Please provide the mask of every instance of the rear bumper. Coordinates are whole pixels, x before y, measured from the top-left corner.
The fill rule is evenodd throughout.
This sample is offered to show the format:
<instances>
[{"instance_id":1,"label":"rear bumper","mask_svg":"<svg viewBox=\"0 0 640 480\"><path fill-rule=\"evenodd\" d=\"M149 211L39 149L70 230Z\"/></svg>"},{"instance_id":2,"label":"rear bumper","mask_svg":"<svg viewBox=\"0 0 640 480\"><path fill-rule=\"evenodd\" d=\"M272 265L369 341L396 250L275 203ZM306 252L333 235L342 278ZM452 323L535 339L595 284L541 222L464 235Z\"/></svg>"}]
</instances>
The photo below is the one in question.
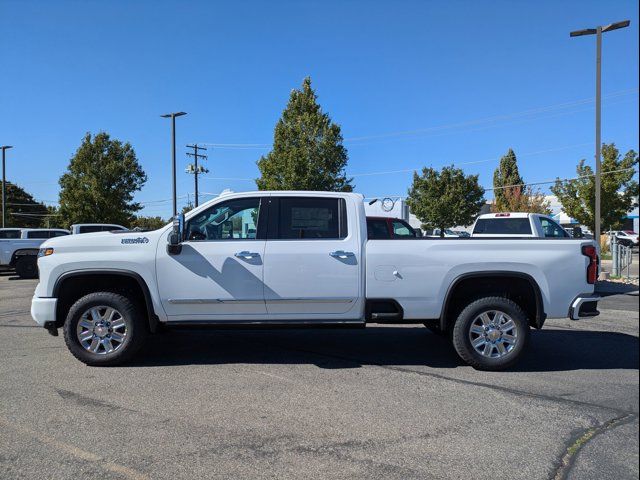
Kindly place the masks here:
<instances>
[{"instance_id":1,"label":"rear bumper","mask_svg":"<svg viewBox=\"0 0 640 480\"><path fill-rule=\"evenodd\" d=\"M44 327L46 322L55 322L56 318L56 312L57 298L34 297L32 298L31 311L31 315L34 321L40 326Z\"/></svg>"},{"instance_id":2,"label":"rear bumper","mask_svg":"<svg viewBox=\"0 0 640 480\"><path fill-rule=\"evenodd\" d=\"M569 318L572 320L577 320L585 318L595 317L600 313L597 309L597 304L601 297L594 295L589 296L580 296L575 299L571 305L569 312Z\"/></svg>"}]
</instances>

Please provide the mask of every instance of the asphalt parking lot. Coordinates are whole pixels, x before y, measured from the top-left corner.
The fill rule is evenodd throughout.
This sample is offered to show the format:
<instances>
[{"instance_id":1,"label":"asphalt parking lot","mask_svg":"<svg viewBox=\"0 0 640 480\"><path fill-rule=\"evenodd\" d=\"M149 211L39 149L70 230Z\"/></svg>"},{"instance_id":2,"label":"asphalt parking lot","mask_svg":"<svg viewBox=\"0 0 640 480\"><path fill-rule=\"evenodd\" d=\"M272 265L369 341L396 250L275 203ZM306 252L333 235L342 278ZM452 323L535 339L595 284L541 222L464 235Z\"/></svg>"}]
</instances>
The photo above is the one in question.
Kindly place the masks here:
<instances>
[{"instance_id":1,"label":"asphalt parking lot","mask_svg":"<svg viewBox=\"0 0 640 480\"><path fill-rule=\"evenodd\" d=\"M551 320L543 330L533 333L529 354L515 370L499 373L478 372L460 363L447 341L418 326L375 326L360 330L182 331L156 336L134 364L115 368L90 368L78 362L68 352L61 337L52 337L34 324L29 315L30 301L36 282L0 272L0 478L102 479L247 478L370 478L579 479L638 479L638 296L611 295L601 302L601 316L585 321Z\"/></svg>"}]
</instances>

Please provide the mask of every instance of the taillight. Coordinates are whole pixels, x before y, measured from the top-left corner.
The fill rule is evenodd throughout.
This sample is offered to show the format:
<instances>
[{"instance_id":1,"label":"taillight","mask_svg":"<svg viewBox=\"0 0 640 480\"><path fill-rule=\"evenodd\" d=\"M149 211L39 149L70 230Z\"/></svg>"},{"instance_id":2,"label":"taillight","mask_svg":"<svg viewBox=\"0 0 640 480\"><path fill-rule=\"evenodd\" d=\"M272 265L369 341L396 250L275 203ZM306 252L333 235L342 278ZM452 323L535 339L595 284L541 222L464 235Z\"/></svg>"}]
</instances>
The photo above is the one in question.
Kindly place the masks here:
<instances>
[{"instance_id":1,"label":"taillight","mask_svg":"<svg viewBox=\"0 0 640 480\"><path fill-rule=\"evenodd\" d=\"M590 284L595 284L597 279L598 271L598 257L596 247L591 245L587 245L582 247L582 254L590 258L589 264L587 268L587 282Z\"/></svg>"}]
</instances>

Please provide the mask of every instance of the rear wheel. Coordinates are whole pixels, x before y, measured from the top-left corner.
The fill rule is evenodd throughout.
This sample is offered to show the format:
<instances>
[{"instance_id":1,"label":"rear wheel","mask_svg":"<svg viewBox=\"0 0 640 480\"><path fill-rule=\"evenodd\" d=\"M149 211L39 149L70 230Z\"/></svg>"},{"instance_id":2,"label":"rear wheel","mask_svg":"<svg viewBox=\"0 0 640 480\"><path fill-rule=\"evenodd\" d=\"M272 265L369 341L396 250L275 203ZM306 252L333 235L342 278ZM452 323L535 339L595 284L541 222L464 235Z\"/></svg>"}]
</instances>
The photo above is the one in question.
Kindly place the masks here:
<instances>
[{"instance_id":1,"label":"rear wheel","mask_svg":"<svg viewBox=\"0 0 640 480\"><path fill-rule=\"evenodd\" d=\"M456 321L453 330L452 340L457 353L465 362L479 370L503 370L511 366L518 361L528 343L529 333L529 324L525 313L516 303L508 299L500 297L485 297L472 302L461 312Z\"/></svg>"},{"instance_id":2,"label":"rear wheel","mask_svg":"<svg viewBox=\"0 0 640 480\"><path fill-rule=\"evenodd\" d=\"M38 277L37 257L32 255L19 256L16 262L15 267L16 272L21 278L32 279Z\"/></svg>"},{"instance_id":3,"label":"rear wheel","mask_svg":"<svg viewBox=\"0 0 640 480\"><path fill-rule=\"evenodd\" d=\"M66 344L73 355L85 364L95 366L111 366L120 364L130 360L143 344L147 336L148 331L145 318L137 305L125 296L110 292L95 292L87 295L78 300L70 309L64 325L64 336Z\"/></svg>"}]
</instances>

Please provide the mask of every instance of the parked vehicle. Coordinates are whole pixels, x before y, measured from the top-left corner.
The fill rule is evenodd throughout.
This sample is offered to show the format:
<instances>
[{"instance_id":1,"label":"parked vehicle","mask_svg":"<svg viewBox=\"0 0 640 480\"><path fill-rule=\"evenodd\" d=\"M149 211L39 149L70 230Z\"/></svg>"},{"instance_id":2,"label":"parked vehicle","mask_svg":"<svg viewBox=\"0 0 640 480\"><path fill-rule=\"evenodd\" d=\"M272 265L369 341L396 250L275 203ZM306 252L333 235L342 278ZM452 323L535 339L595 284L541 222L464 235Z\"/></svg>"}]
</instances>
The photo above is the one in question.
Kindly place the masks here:
<instances>
[{"instance_id":1,"label":"parked vehicle","mask_svg":"<svg viewBox=\"0 0 640 480\"><path fill-rule=\"evenodd\" d=\"M625 246L638 246L639 242L638 238L638 234L632 231L614 231L610 233L615 235L617 239L618 243L619 243Z\"/></svg>"},{"instance_id":2,"label":"parked vehicle","mask_svg":"<svg viewBox=\"0 0 640 480\"><path fill-rule=\"evenodd\" d=\"M444 232L444 238L460 238L460 235L456 232L450 229L445 229ZM441 238L441 230L439 229L434 229L427 232L427 237Z\"/></svg>"},{"instance_id":3,"label":"parked vehicle","mask_svg":"<svg viewBox=\"0 0 640 480\"><path fill-rule=\"evenodd\" d=\"M109 231L128 231L129 229L123 226L115 224L109 224L90 223L86 224L75 224L71 226L71 234L79 234L100 232Z\"/></svg>"},{"instance_id":4,"label":"parked vehicle","mask_svg":"<svg viewBox=\"0 0 640 480\"><path fill-rule=\"evenodd\" d=\"M62 229L36 229L32 228L14 229L5 229L0 230L0 268L9 269L15 269L17 274L22 278L36 278L38 273L37 268L37 256L40 245L46 240L52 238L69 235L69 231Z\"/></svg>"},{"instance_id":5,"label":"parked vehicle","mask_svg":"<svg viewBox=\"0 0 640 480\"><path fill-rule=\"evenodd\" d=\"M580 226L572 227L563 227L565 226L561 227L568 233L570 237L575 238L585 238L585 236Z\"/></svg>"},{"instance_id":6,"label":"parked vehicle","mask_svg":"<svg viewBox=\"0 0 640 480\"><path fill-rule=\"evenodd\" d=\"M560 225L546 215L531 213L493 213L480 215L477 219L473 227L471 236L476 238L505 237L551 238L570 238L570 236Z\"/></svg>"},{"instance_id":7,"label":"parked vehicle","mask_svg":"<svg viewBox=\"0 0 640 480\"><path fill-rule=\"evenodd\" d=\"M72 354L87 365L114 365L127 361L160 326L316 326L363 327L371 323L412 324L436 324L442 332L449 332L456 352L464 361L478 369L501 370L517 362L527 345L530 327L541 328L547 318L579 318L596 316L599 297L594 295L598 259L594 242L569 239L506 239L380 240L368 240L363 196L351 193L317 192L261 192L224 194L177 218L173 224L151 232L108 232L51 239L41 246L38 262L41 276L32 300L31 313L34 320L55 336L62 327L65 341Z\"/></svg>"},{"instance_id":8,"label":"parked vehicle","mask_svg":"<svg viewBox=\"0 0 640 480\"><path fill-rule=\"evenodd\" d=\"M401 219L389 217L367 217L367 237L369 240L376 239L394 239L416 238L420 236L407 222Z\"/></svg>"}]
</instances>

